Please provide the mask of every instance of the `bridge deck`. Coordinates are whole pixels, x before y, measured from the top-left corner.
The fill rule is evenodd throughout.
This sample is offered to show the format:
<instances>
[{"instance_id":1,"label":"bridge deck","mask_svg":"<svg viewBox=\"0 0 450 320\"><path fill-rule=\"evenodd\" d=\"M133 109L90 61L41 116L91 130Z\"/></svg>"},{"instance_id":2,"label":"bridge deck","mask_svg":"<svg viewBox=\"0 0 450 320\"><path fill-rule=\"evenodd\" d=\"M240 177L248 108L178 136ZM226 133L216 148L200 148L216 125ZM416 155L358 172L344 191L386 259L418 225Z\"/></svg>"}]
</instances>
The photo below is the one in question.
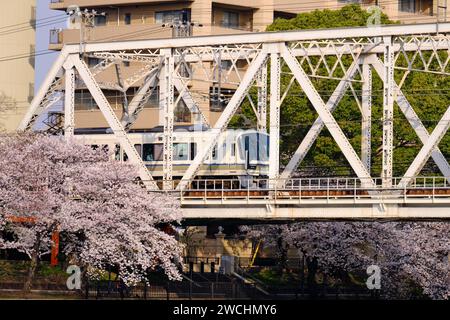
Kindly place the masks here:
<instances>
[{"instance_id":1,"label":"bridge deck","mask_svg":"<svg viewBox=\"0 0 450 320\"><path fill-rule=\"evenodd\" d=\"M450 186L444 177L421 177L414 178L411 184L400 188L394 178L391 188L383 188L379 184L374 188L365 188L360 180L355 178L334 178L290 179L286 181L270 181L266 179L253 180L251 184L244 184L238 180L196 180L191 183L188 188L179 194L182 206L187 218L305 218L381 218L385 217L392 218L410 217L415 218L450 218Z\"/></svg>"}]
</instances>

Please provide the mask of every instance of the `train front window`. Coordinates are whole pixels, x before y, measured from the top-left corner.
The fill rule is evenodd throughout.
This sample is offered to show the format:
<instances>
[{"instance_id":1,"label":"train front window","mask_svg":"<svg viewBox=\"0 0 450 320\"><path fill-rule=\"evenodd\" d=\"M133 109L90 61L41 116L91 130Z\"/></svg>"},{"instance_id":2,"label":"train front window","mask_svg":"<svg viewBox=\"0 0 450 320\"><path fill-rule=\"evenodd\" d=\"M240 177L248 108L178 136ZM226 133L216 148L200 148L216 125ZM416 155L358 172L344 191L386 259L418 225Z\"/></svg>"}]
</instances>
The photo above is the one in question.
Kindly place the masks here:
<instances>
[{"instance_id":1,"label":"train front window","mask_svg":"<svg viewBox=\"0 0 450 320\"><path fill-rule=\"evenodd\" d=\"M263 161L265 162L269 160L269 137L267 134L257 133L247 133L249 134L244 134L239 138L238 143L239 147L239 151L241 159L247 159L249 163L252 161Z\"/></svg>"}]
</instances>

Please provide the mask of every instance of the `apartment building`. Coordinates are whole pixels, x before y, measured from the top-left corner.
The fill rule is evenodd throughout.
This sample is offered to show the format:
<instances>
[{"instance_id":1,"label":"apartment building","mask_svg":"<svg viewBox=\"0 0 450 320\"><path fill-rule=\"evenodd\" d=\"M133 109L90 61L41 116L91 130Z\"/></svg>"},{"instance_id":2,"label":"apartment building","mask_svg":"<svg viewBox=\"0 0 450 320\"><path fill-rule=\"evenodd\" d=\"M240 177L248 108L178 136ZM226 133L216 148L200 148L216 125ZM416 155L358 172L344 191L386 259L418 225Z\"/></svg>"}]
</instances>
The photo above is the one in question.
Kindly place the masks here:
<instances>
[{"instance_id":1,"label":"apartment building","mask_svg":"<svg viewBox=\"0 0 450 320\"><path fill-rule=\"evenodd\" d=\"M263 31L273 20L275 16L292 17L293 13L282 11L275 13L272 0L256 0L250 3L246 4L236 0L210 0L178 1L160 0L156 1L132 0L51 0L50 8L57 10L66 10L72 6L79 6L82 10L86 9L95 10L99 13L94 19L93 27L88 28L85 32L80 32L80 25L75 23L69 25L68 29L60 30L53 30L50 36L50 49L59 50L66 43L80 43L80 35L86 42L103 41L113 41L158 38L165 38L175 36L176 29L168 27L175 22L189 22L193 24L184 36L191 36ZM82 89L77 91L76 98L76 113L75 120L79 127L88 128L106 127L106 121L97 109L89 93ZM211 103L210 93L215 90L210 83L194 80L191 84L192 91L197 93L195 99L206 118L212 125L218 118L226 103ZM156 91L131 129L141 129L150 128L159 125L158 94ZM181 100L175 108L175 120L177 125L186 125L192 122L191 116L186 106ZM121 93L113 90L105 90L105 94L120 118L123 107L123 98ZM121 66L121 72L124 78L138 71L143 66L136 63L126 63ZM112 68L101 75L99 81L109 83L117 81L116 70ZM224 83L221 86L221 94L226 97L231 95L236 86ZM142 82L138 81L127 93L131 99ZM201 78L202 70L193 70L193 78ZM87 63L92 66L99 62L98 59L87 58ZM236 78L229 81L236 83L240 81ZM238 68L246 68L243 62Z\"/></svg>"},{"instance_id":2,"label":"apartment building","mask_svg":"<svg viewBox=\"0 0 450 320\"><path fill-rule=\"evenodd\" d=\"M34 58L28 55L35 53L35 29L34 29L36 14L35 0L23 0L19 1L0 1L0 23L1 25L0 36L0 130L10 131L15 129L20 121L34 94Z\"/></svg>"},{"instance_id":3,"label":"apartment building","mask_svg":"<svg viewBox=\"0 0 450 320\"><path fill-rule=\"evenodd\" d=\"M100 13L93 20L93 25L80 33L80 24L71 23L68 28L63 30L52 30L50 37L50 49L59 50L66 43L80 43L80 36L87 42L133 40L155 38L164 38L176 36L177 29L168 27L175 22L189 22L194 23L183 36L191 36L263 31L277 17L294 17L297 13L326 8L337 9L350 3L359 3L365 7L377 5L393 19L408 23L436 21L438 12L442 15L445 10L441 0L359 0L328 0L315 2L307 0L255 0L249 3L236 0L191 0L187 1L165 0L51 0L50 8L57 10L65 10L72 6L78 6L82 9L92 9ZM215 123L226 104L227 99L234 91L235 85L225 83L221 83L221 99L217 99L214 86L207 82L194 80L191 84L197 102L202 112L211 124ZM89 93L81 88L76 95L76 122L78 127L89 128L107 127L106 121L100 113ZM145 129L159 125L158 95L156 91L131 129ZM120 118L123 111L123 93L106 89L105 94ZM191 115L181 100L175 108L175 124L184 125L192 123ZM125 63L121 68L122 76L126 77L138 71L142 66L135 63ZM102 74L99 80L108 83L117 82L117 70L112 69ZM130 100L142 82L138 82L126 92ZM100 61L89 57L87 61L91 67ZM193 71L193 77L202 77L201 71ZM247 67L244 62L237 67L243 70ZM230 83L240 81L231 79ZM226 62L223 68L227 68Z\"/></svg>"},{"instance_id":4,"label":"apartment building","mask_svg":"<svg viewBox=\"0 0 450 320\"><path fill-rule=\"evenodd\" d=\"M307 0L274 0L274 10L277 10L292 13L308 12L317 9L338 9L351 3L361 4L365 8L372 6L379 6L383 12L387 14L392 20L397 20L403 23L425 23L434 22L438 19L443 22L450 17L450 13L447 9L447 0L326 0L314 2Z\"/></svg>"}]
</instances>

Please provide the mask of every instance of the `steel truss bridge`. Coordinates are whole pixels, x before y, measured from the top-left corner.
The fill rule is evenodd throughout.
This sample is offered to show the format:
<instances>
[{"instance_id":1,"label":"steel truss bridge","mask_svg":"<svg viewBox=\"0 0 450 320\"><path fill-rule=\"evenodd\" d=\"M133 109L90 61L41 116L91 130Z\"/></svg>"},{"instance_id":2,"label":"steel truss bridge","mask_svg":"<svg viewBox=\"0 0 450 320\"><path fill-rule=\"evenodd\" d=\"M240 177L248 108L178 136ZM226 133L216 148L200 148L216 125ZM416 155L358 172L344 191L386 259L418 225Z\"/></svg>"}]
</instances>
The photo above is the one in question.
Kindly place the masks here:
<instances>
[{"instance_id":1,"label":"steel truss bridge","mask_svg":"<svg viewBox=\"0 0 450 320\"><path fill-rule=\"evenodd\" d=\"M450 23L296 31L96 43L89 43L81 48L78 44L66 45L52 67L17 130L31 130L41 116L59 101L64 101L64 134L69 137L74 136L75 90L81 85L89 91L130 161L138 166L140 178L150 191L159 192L158 184L153 178L128 137L128 132L155 88L159 86L160 122L164 127L163 190L179 194L187 218L408 218L450 218L450 165L438 147L450 124L450 107L430 133L402 91L404 80L410 73L421 72L450 76ZM210 153L218 138L245 99L249 100L258 121L258 131L270 131L269 177L244 188L234 181L195 180L198 170ZM280 173L280 109L291 87L296 81L313 106L318 116L284 170ZM194 116L195 121L208 126L207 147L199 151L179 182L172 183L174 108L181 99ZM356 174L356 178L335 178L297 179L291 177L325 126ZM194 79L192 68L203 71L202 81L213 82L218 70L223 81L236 85L236 90L215 124L208 124L190 87ZM403 177L393 178L394 105L395 101L423 145ZM383 81L383 107L382 169L380 178L371 176L371 158L372 76L375 72ZM333 112L347 91L353 95L361 112L362 134L361 149L358 153L352 146L334 117ZM117 118L102 89L122 91L125 101L127 89L140 81L142 83L133 99L124 103L126 109L122 119ZM312 80L319 78L339 80L328 101L323 100ZM443 177L418 177L429 158L433 159ZM140 63L143 67L129 78L123 78L120 66L123 61ZM118 83L106 83L98 80L100 74L113 66L117 70ZM85 56L100 59L99 65L89 68L84 60ZM288 86L282 90L281 73L290 74L291 80ZM354 83L362 83L362 98L355 93ZM250 88L257 88L257 101L253 102L249 94ZM398 83L394 79L395 70L403 72L403 78ZM230 68L226 71L219 68L223 61L229 61ZM238 61L246 61L246 71L238 70ZM238 81L232 82L232 73Z\"/></svg>"}]
</instances>

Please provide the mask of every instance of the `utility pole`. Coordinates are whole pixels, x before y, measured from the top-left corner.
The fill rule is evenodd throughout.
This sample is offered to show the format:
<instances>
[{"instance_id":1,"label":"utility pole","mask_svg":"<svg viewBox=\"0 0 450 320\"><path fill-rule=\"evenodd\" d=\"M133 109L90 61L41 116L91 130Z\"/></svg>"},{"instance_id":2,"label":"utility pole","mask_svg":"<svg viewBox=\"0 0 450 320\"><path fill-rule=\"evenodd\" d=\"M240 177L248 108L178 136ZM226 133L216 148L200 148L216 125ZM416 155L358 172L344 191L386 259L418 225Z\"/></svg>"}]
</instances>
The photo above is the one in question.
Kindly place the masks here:
<instances>
[{"instance_id":1,"label":"utility pole","mask_svg":"<svg viewBox=\"0 0 450 320\"><path fill-rule=\"evenodd\" d=\"M83 11L78 7L68 9L67 13L70 17L76 20L80 23L80 56L84 56L86 42L90 39L91 31L95 26L95 18L99 16L106 16L105 12L98 13L96 10L90 10L86 9Z\"/></svg>"},{"instance_id":2,"label":"utility pole","mask_svg":"<svg viewBox=\"0 0 450 320\"><path fill-rule=\"evenodd\" d=\"M439 23L444 22L444 23L447 22L447 0L437 0L436 25L437 33L439 33ZM440 14L443 12L443 15Z\"/></svg>"}]
</instances>

